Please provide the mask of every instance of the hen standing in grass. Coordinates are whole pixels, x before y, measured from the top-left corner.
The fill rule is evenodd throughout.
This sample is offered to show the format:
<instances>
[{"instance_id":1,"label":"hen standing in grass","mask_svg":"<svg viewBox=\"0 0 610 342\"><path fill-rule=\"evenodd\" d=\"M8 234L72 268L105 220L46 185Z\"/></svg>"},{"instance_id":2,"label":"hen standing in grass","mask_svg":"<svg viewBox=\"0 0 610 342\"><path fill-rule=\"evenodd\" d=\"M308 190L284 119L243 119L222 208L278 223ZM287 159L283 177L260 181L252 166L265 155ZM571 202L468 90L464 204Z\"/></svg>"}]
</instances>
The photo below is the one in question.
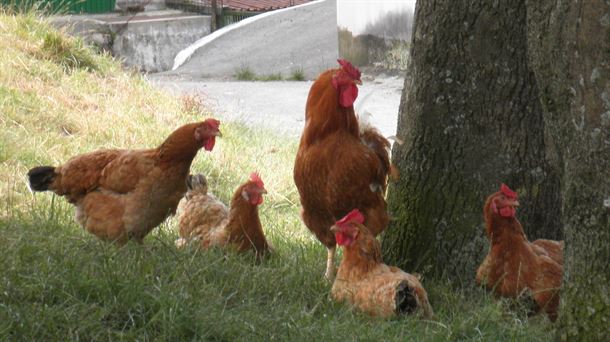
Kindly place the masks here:
<instances>
[{"instance_id":1,"label":"hen standing in grass","mask_svg":"<svg viewBox=\"0 0 610 342\"><path fill-rule=\"evenodd\" d=\"M184 202L180 207L179 224L179 233L180 237L176 242L177 247L182 247L190 240L197 239L199 244L204 248L215 246L223 247L232 246L241 251L253 249L259 258L269 252L270 248L263 232L258 212L258 206L263 203L262 195L267 193L262 180L258 174L253 173L248 181L240 186L236 191L232 199L230 209L207 191L207 181L203 175L189 176L187 183L189 189L186 195Z\"/></svg>"},{"instance_id":2,"label":"hen standing in grass","mask_svg":"<svg viewBox=\"0 0 610 342\"><path fill-rule=\"evenodd\" d=\"M484 284L498 295L511 298L517 298L523 295L530 295L540 310L544 310L553 322L557 317L557 312L559 304L559 290L561 285L563 272L563 241L537 240L530 244L519 221L515 216L516 208L519 204L516 193L503 183L499 191L489 196L484 207L484 213L487 235L491 243L491 249L477 271L476 280L478 284Z\"/></svg>"},{"instance_id":3,"label":"hen standing in grass","mask_svg":"<svg viewBox=\"0 0 610 342\"><path fill-rule=\"evenodd\" d=\"M391 168L388 151L390 144L388 140L372 129L361 132L354 110L353 104L358 94L357 84L361 84L360 71L344 60L339 60L341 68L328 70L321 74L311 87L306 104L305 124L294 166L294 180L299 191L302 208L302 218L305 224L327 248L328 253L325 277L332 280L335 272L334 259L336 245L335 236L329 229L338 220L354 208L358 208L365 214L367 226L374 235L378 234L388 225L388 217L384 195Z\"/></svg>"},{"instance_id":4,"label":"hen standing in grass","mask_svg":"<svg viewBox=\"0 0 610 342\"><path fill-rule=\"evenodd\" d=\"M122 245L130 239L141 242L150 231L175 212L177 206L186 191L186 180L191 164L199 149L212 150L215 144L215 138L220 135L218 120L208 119L202 122L188 124L176 129L158 148L143 150L121 150L115 149L101 150L73 157L64 164L56 167L46 166L35 167L28 172L30 186L33 191L51 191L58 195L66 197L68 201L76 206L76 220L91 233L104 240L117 242Z\"/></svg>"},{"instance_id":5,"label":"hen standing in grass","mask_svg":"<svg viewBox=\"0 0 610 342\"><path fill-rule=\"evenodd\" d=\"M332 295L334 299L340 302L346 301L373 316L388 317L400 314L408 314L420 311L425 318L433 318L433 311L428 301L427 294L417 277L403 271L396 267L388 266L382 262L380 244L371 233L363 224L364 216L356 209L340 220L330 229L335 235L337 243L344 248L344 255L332 288Z\"/></svg>"}]
</instances>

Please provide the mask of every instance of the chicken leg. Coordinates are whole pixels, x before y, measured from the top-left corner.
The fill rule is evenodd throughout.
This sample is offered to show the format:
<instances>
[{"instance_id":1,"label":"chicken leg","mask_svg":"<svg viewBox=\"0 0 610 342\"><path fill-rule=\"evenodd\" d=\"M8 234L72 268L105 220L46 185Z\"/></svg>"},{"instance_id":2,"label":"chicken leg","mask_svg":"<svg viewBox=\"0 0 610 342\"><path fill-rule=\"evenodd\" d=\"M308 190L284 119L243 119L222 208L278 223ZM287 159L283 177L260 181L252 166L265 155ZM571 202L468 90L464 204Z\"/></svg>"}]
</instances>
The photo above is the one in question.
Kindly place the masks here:
<instances>
[{"instance_id":1,"label":"chicken leg","mask_svg":"<svg viewBox=\"0 0 610 342\"><path fill-rule=\"evenodd\" d=\"M335 277L336 270L335 268L334 259L336 248L335 246L331 247L327 247L327 251L328 253L327 258L327 262L325 274L325 277L328 281L333 282Z\"/></svg>"}]
</instances>

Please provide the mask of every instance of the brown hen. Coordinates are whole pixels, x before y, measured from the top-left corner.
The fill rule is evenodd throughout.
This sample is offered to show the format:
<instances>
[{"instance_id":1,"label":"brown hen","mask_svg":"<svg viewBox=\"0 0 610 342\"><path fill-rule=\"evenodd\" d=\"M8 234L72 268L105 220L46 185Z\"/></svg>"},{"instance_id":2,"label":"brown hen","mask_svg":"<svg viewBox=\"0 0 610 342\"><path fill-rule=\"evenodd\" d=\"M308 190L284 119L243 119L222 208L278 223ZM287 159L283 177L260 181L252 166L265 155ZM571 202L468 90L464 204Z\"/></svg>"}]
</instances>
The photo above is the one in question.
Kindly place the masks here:
<instances>
[{"instance_id":1,"label":"brown hen","mask_svg":"<svg viewBox=\"0 0 610 342\"><path fill-rule=\"evenodd\" d=\"M557 317L557 313L560 297L559 292L561 285L563 273L563 242L547 240L537 240L533 243L529 242L519 221L515 216L516 208L519 204L516 193L502 183L501 190L489 196L484 207L484 213L487 235L491 243L490 251L477 271L476 280L478 284L484 284L497 295L512 298L518 298L522 296L531 296L536 305L538 311L542 310L547 313L550 319L554 321Z\"/></svg>"},{"instance_id":2,"label":"brown hen","mask_svg":"<svg viewBox=\"0 0 610 342\"><path fill-rule=\"evenodd\" d=\"M384 264L382 260L380 245L371 232L363 224L364 216L356 209L337 222L331 229L335 234L338 244L344 248L344 255L332 288L332 297L339 302L346 301L361 310L373 316L388 317L401 314L407 314L419 312L426 318L433 318L433 311L428 300L427 295L418 278L395 267Z\"/></svg>"},{"instance_id":3,"label":"brown hen","mask_svg":"<svg viewBox=\"0 0 610 342\"><path fill-rule=\"evenodd\" d=\"M236 191L231 201L230 209L212 195L207 192L207 183L203 175L190 176L188 182L189 190L180 209L179 222L179 232L180 238L175 242L179 248L191 240L195 240L203 248L208 248L213 246L222 247L231 247L240 252L253 249L259 258L263 256L270 251L270 247L265 237L261 224L258 212L258 206L263 203L262 195L267 193L259 174L253 173L248 181L240 186Z\"/></svg>"},{"instance_id":4,"label":"brown hen","mask_svg":"<svg viewBox=\"0 0 610 342\"><path fill-rule=\"evenodd\" d=\"M388 225L388 217L384 195L391 168L388 155L389 142L375 130L371 129L360 131L353 105L358 93L356 84L360 84L360 72L347 61L340 60L341 68L329 70L321 74L311 87L306 106L306 120L294 166L294 180L299 192L302 209L302 219L309 230L326 246L328 253L325 277L333 280L335 271L334 258L336 244L335 236L329 229L338 220L354 208L361 210L366 216L366 225L374 235L378 234Z\"/></svg>"},{"instance_id":5,"label":"brown hen","mask_svg":"<svg viewBox=\"0 0 610 342\"><path fill-rule=\"evenodd\" d=\"M186 190L186 180L191 164L199 149L204 148L209 151L213 149L216 136L220 135L219 128L220 122L214 119L209 119L202 122L188 124L176 129L158 148L143 150L100 150L74 157L61 166L54 167L48 166L35 167L28 172L30 186L33 191L51 191L58 195L66 197L68 201L76 206L76 220L91 233L102 239L123 244L131 238L140 243L148 233L173 213Z\"/></svg>"}]
</instances>

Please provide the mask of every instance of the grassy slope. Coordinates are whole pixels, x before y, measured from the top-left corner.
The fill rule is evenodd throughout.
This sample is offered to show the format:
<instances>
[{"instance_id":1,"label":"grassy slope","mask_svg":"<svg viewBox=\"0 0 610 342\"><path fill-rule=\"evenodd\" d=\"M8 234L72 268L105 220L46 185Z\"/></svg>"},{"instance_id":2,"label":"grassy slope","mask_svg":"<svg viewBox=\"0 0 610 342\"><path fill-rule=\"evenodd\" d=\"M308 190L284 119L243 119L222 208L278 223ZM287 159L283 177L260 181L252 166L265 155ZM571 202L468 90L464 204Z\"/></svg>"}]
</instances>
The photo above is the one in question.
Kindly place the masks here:
<instances>
[{"instance_id":1,"label":"grassy slope","mask_svg":"<svg viewBox=\"0 0 610 342\"><path fill-rule=\"evenodd\" d=\"M478 288L452 289L442 280L424 280L439 321L427 322L412 317L385 321L370 318L329 300L329 285L322 279L325 252L300 223L297 193L291 179L292 164L297 142L262 129L250 129L234 123L223 122L223 136L213 153L200 153L193 166L193 171L206 173L215 192L226 202L235 188L253 170L259 170L270 192L261 210L263 225L277 251L276 255L260 264L253 263L249 255L224 255L218 251L175 250L175 221L170 219L148 237L144 246L130 244L120 249L100 242L83 231L73 220L73 210L63 199L47 194L30 194L26 187L24 174L34 165L60 163L75 154L105 147L144 147L157 145L174 128L183 123L211 116L196 98L176 99L155 90L137 75L126 73L110 58L97 55L39 22L34 16L8 16L0 14L0 247L0 340L62 340L66 338L81 340L159 339L176 340L385 340L546 340L551 327L545 318L527 319L524 313L509 313L506 303L495 301Z\"/></svg>"}]
</instances>

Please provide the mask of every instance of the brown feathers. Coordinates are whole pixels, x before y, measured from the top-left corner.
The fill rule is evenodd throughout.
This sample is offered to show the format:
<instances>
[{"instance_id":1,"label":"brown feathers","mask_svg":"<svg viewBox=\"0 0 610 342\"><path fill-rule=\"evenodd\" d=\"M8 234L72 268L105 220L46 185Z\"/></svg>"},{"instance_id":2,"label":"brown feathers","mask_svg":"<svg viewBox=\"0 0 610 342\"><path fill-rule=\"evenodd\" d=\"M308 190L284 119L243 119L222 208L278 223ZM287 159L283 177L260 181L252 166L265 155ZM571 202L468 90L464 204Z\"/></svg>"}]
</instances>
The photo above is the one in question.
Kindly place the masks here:
<instances>
[{"instance_id":1,"label":"brown feathers","mask_svg":"<svg viewBox=\"0 0 610 342\"><path fill-rule=\"evenodd\" d=\"M121 244L132 238L139 242L168 216L174 213L179 202L186 190L186 178L192 161L200 148L207 144L219 134L218 127L210 124L218 122L210 120L184 125L173 132L158 148L143 150L100 150L74 157L61 166L55 167L36 167L28 173L33 190L48 190L65 197L71 203L76 204L76 220L90 232L103 240L116 241Z\"/></svg>"},{"instance_id":2,"label":"brown feathers","mask_svg":"<svg viewBox=\"0 0 610 342\"><path fill-rule=\"evenodd\" d=\"M332 297L337 301L341 302L346 301L357 308L373 316L387 317L416 312L420 312L426 318L433 318L433 311L428 301L427 295L418 278L395 267L385 265L382 260L380 245L373 235L364 225L353 222L347 227L333 226L332 230L338 234L347 234L356 238L344 244L344 255L332 288Z\"/></svg>"},{"instance_id":3,"label":"brown feathers","mask_svg":"<svg viewBox=\"0 0 610 342\"><path fill-rule=\"evenodd\" d=\"M530 243L527 239L520 223L514 215L514 204L518 204L516 194L506 187L503 191L499 191L489 196L484 207L484 213L486 224L486 230L491 243L490 251L477 271L476 278L477 283L486 285L498 295L511 298L518 298L524 294L530 295L537 306L538 310L546 312L551 320L556 320L559 303L559 294L563 273L562 265L563 261L563 242L540 240Z\"/></svg>"},{"instance_id":4,"label":"brown feathers","mask_svg":"<svg viewBox=\"0 0 610 342\"><path fill-rule=\"evenodd\" d=\"M329 250L326 275L330 278L334 275L334 267L332 262L336 242L330 228L338 218L342 217L354 208L358 208L366 218L365 224L375 234L379 234L388 225L388 217L384 195L387 184L387 178L391 168L388 154L389 142L375 130L360 131L359 123L352 106L345 107L339 103L339 93L332 84L333 76L341 69L331 69L321 74L311 87L306 105L305 124L294 166L294 180L300 195L303 221L307 227Z\"/></svg>"},{"instance_id":5,"label":"brown feathers","mask_svg":"<svg viewBox=\"0 0 610 342\"><path fill-rule=\"evenodd\" d=\"M264 235L258 212L258 207L262 202L262 194L266 193L259 175L253 174L250 180L240 186L235 192L231 201L230 209L212 195L207 192L207 182L199 181L200 185L205 182L206 186L195 187L187 192L187 196L180 205L179 228L180 239L176 241L177 246L181 247L190 240L197 240L199 245L205 249L213 246L222 247L231 247L239 251L254 250L258 257L262 257L270 251L270 247ZM206 179L201 175L189 176L189 179Z\"/></svg>"}]
</instances>

